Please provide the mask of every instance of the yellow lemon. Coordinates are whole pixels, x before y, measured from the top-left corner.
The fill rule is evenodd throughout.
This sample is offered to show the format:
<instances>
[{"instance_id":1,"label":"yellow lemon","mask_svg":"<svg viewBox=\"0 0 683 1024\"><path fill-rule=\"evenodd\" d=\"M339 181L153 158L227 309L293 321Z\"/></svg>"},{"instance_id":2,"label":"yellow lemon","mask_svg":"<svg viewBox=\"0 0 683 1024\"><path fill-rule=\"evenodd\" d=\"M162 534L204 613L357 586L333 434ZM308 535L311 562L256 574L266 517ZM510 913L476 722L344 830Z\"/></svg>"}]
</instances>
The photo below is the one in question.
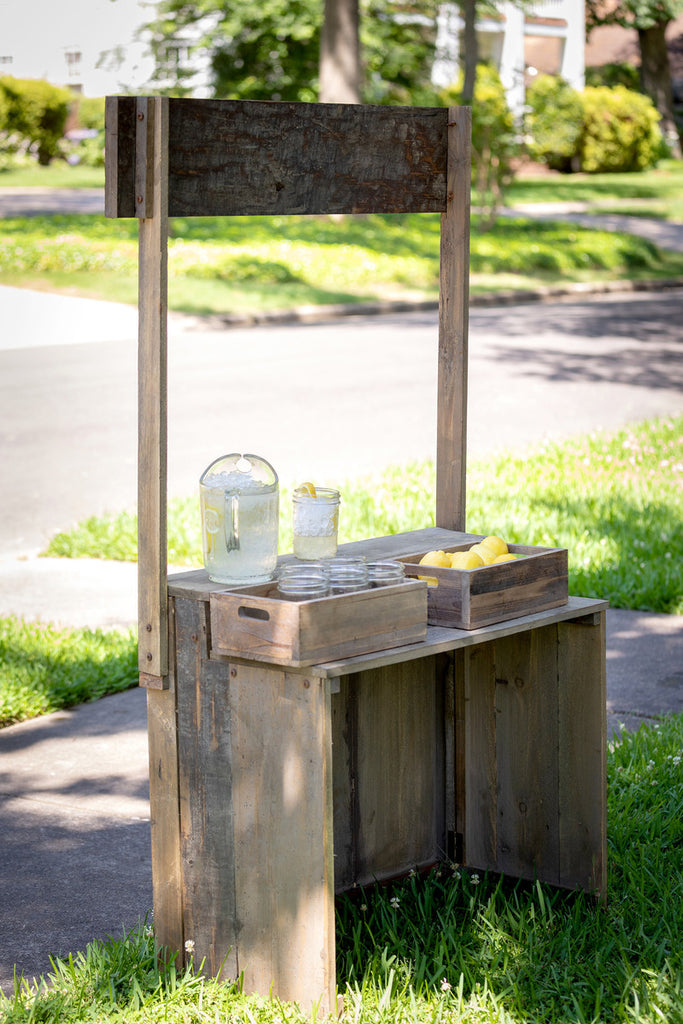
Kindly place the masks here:
<instances>
[{"instance_id":1,"label":"yellow lemon","mask_svg":"<svg viewBox=\"0 0 683 1024\"><path fill-rule=\"evenodd\" d=\"M446 554L442 549L437 551L430 551L421 558L419 564L437 567L450 567L450 556Z\"/></svg>"},{"instance_id":2,"label":"yellow lemon","mask_svg":"<svg viewBox=\"0 0 683 1024\"><path fill-rule=\"evenodd\" d=\"M481 567L485 564L481 556L476 552L471 549L464 553L464 557L460 562L458 568L465 569L475 569Z\"/></svg>"},{"instance_id":3,"label":"yellow lemon","mask_svg":"<svg viewBox=\"0 0 683 1024\"><path fill-rule=\"evenodd\" d=\"M433 587L438 587L439 581L434 577L422 576L418 576L417 578L428 583L428 586Z\"/></svg>"},{"instance_id":4,"label":"yellow lemon","mask_svg":"<svg viewBox=\"0 0 683 1024\"><path fill-rule=\"evenodd\" d=\"M490 549L497 556L508 552L508 545L503 539L495 535L489 535L483 539L480 543Z\"/></svg>"},{"instance_id":5,"label":"yellow lemon","mask_svg":"<svg viewBox=\"0 0 683 1024\"><path fill-rule=\"evenodd\" d=\"M462 567L461 563L468 553L467 551L457 551L450 554L450 564L452 568L460 568Z\"/></svg>"},{"instance_id":6,"label":"yellow lemon","mask_svg":"<svg viewBox=\"0 0 683 1024\"><path fill-rule=\"evenodd\" d=\"M472 546L469 550L470 553L476 553L481 558L482 564L488 565L493 563L495 555L492 551L482 543L480 543Z\"/></svg>"},{"instance_id":7,"label":"yellow lemon","mask_svg":"<svg viewBox=\"0 0 683 1024\"><path fill-rule=\"evenodd\" d=\"M296 490L297 493L315 498L317 497L316 489L313 483L309 482L303 482Z\"/></svg>"},{"instance_id":8,"label":"yellow lemon","mask_svg":"<svg viewBox=\"0 0 683 1024\"><path fill-rule=\"evenodd\" d=\"M512 560L516 560L517 556L513 553L508 552L497 556L494 560L493 564L501 563Z\"/></svg>"}]
</instances>

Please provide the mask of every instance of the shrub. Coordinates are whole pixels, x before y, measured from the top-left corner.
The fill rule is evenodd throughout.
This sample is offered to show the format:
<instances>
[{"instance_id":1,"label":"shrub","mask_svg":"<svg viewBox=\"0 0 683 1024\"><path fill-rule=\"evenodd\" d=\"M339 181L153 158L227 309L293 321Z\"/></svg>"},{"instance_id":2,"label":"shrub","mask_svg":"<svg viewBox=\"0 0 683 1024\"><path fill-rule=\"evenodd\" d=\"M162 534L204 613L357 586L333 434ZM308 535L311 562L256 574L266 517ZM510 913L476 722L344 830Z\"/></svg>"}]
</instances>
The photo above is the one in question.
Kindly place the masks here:
<instances>
[{"instance_id":1,"label":"shrub","mask_svg":"<svg viewBox=\"0 0 683 1024\"><path fill-rule=\"evenodd\" d=\"M620 85L612 89L605 87L588 87L583 91L584 129L581 147L581 169L588 172L625 172L642 170L655 164L661 155L663 142L659 124L659 115L650 99L641 94L629 90Z\"/></svg>"},{"instance_id":2,"label":"shrub","mask_svg":"<svg viewBox=\"0 0 683 1024\"><path fill-rule=\"evenodd\" d=\"M0 91L3 101L0 109L4 111L4 122L0 127L10 146L18 151L26 147L36 154L40 165L47 165L54 157L59 155L59 147L64 134L66 120L73 97L69 91L52 85L42 80L23 80L4 76L0 81Z\"/></svg>"},{"instance_id":3,"label":"shrub","mask_svg":"<svg viewBox=\"0 0 683 1024\"><path fill-rule=\"evenodd\" d=\"M525 125L529 154L535 160L556 170L569 171L577 159L582 138L584 114L581 94L558 76L542 75L535 80L526 93L527 110Z\"/></svg>"}]
</instances>

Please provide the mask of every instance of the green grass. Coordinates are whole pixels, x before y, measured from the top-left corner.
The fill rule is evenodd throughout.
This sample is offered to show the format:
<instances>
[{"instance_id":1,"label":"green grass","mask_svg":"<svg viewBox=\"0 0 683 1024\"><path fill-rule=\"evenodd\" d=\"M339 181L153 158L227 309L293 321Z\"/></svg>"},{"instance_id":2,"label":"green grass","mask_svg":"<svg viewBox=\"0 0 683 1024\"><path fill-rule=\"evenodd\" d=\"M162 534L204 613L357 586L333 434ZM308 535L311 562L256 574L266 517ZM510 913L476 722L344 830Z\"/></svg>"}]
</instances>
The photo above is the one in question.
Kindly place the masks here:
<instances>
[{"instance_id":1,"label":"green grass","mask_svg":"<svg viewBox=\"0 0 683 1024\"><path fill-rule=\"evenodd\" d=\"M104 188L105 180L104 168L87 167L83 165L72 166L61 160L56 160L46 167L42 167L35 161L21 167L11 168L0 168L0 187L25 188L39 187L52 188Z\"/></svg>"},{"instance_id":2,"label":"green grass","mask_svg":"<svg viewBox=\"0 0 683 1024\"><path fill-rule=\"evenodd\" d=\"M683 716L667 716L656 727L645 727L610 744L607 761L608 835L608 891L604 905L583 894L556 890L545 884L517 882L444 864L426 876L413 875L388 887L371 887L337 901L337 981L345 1002L341 1020L353 1024L680 1024L683 1019L683 752ZM164 968L156 958L152 930L144 924L130 933L89 945L85 951L55 961L43 984L32 985L19 979L0 1005L1 1024L108 1022L120 1024L222 1024L229 1021L247 1024L300 1024L317 1019L278 999L243 995L237 984L202 978L198 964L181 971L173 960Z\"/></svg>"},{"instance_id":3,"label":"green grass","mask_svg":"<svg viewBox=\"0 0 683 1024\"><path fill-rule=\"evenodd\" d=\"M468 467L467 528L472 533L497 533L510 542L569 549L569 590L576 596L607 598L616 607L683 614L683 416L635 424L612 434L599 432L561 442L544 444L523 452L501 452ZM435 474L432 462L390 468L371 477L348 481L341 486L340 543L433 526ZM137 556L137 527L135 513L128 511L112 517L93 517L52 539L45 553L55 557L95 557L135 560ZM194 496L169 502L168 532L170 564L202 566L198 498ZM291 486L282 486L279 551L291 551Z\"/></svg>"},{"instance_id":4,"label":"green grass","mask_svg":"<svg viewBox=\"0 0 683 1024\"><path fill-rule=\"evenodd\" d=\"M596 212L613 212L640 214L683 222L683 161L664 160L655 168L637 173L569 174L519 175L506 192L506 205L524 202L553 202L557 201L586 202Z\"/></svg>"},{"instance_id":5,"label":"green grass","mask_svg":"<svg viewBox=\"0 0 683 1024\"><path fill-rule=\"evenodd\" d=\"M438 294L439 258L439 215L420 214L395 216L253 218L178 218L172 221L169 244L169 308L193 314L226 313L297 306L360 302L394 298L435 300ZM683 276L683 253L666 253L644 239L555 222L535 221L528 218L501 218L491 231L482 231L478 217L473 218L471 244L471 289L473 293L579 282ZM137 300L137 222L83 214L0 219L0 280L8 285L67 292L135 304Z\"/></svg>"},{"instance_id":6,"label":"green grass","mask_svg":"<svg viewBox=\"0 0 683 1024\"><path fill-rule=\"evenodd\" d=\"M23 622L13 618L2 618L0 622L0 728L11 724L127 689L138 684L136 636L131 632L73 629L58 629L50 625Z\"/></svg>"}]
</instances>

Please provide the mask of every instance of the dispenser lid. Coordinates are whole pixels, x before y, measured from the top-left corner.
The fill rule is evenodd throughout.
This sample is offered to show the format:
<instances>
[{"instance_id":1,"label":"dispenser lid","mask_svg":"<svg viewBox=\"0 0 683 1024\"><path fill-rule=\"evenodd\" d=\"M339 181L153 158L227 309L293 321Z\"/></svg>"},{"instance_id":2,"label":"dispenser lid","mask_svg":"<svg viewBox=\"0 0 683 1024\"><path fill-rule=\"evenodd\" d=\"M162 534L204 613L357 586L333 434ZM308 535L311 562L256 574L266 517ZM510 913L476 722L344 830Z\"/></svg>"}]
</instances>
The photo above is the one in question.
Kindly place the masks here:
<instances>
[{"instance_id":1,"label":"dispenser lid","mask_svg":"<svg viewBox=\"0 0 683 1024\"><path fill-rule=\"evenodd\" d=\"M272 490L278 485L278 476L271 464L261 457L253 454L232 453L220 457L210 464L200 477L200 484L209 487L219 487L239 493L244 492L263 492Z\"/></svg>"}]
</instances>

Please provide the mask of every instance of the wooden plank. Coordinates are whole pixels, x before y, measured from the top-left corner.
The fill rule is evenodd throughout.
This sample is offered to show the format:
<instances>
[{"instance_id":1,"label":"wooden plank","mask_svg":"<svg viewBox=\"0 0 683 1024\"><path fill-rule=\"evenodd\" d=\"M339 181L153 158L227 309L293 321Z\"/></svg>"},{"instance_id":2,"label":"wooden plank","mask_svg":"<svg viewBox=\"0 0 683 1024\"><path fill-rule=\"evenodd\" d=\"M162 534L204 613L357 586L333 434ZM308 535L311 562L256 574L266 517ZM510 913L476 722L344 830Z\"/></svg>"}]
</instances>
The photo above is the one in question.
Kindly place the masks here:
<instances>
[{"instance_id":1,"label":"wooden plank","mask_svg":"<svg viewBox=\"0 0 683 1024\"><path fill-rule=\"evenodd\" d=\"M559 883L558 710L557 628L553 625L543 629L537 629L495 641L496 709L496 748L498 784L497 831L497 862L499 870L514 877L535 878L554 884Z\"/></svg>"},{"instance_id":2,"label":"wooden plank","mask_svg":"<svg viewBox=\"0 0 683 1024\"><path fill-rule=\"evenodd\" d=\"M606 895L607 850L606 839L606 663L605 614L603 610L595 623L588 619L558 624L560 679L559 728L560 884L569 887L579 887L595 892L604 899Z\"/></svg>"},{"instance_id":3,"label":"wooden plank","mask_svg":"<svg viewBox=\"0 0 683 1024\"><path fill-rule=\"evenodd\" d=\"M463 824L463 864L484 869L497 867L497 797L498 781L496 745L495 681L494 644L488 643L466 652L462 661L462 679L455 682L461 693L460 704L465 727L458 732L464 749L459 754L460 765L464 763L464 808L458 808L458 818Z\"/></svg>"},{"instance_id":4,"label":"wooden plank","mask_svg":"<svg viewBox=\"0 0 683 1024\"><path fill-rule=\"evenodd\" d=\"M136 215L135 202L135 124L136 102L134 97L108 96L105 101L105 217L132 217Z\"/></svg>"},{"instance_id":5,"label":"wooden plank","mask_svg":"<svg viewBox=\"0 0 683 1024\"><path fill-rule=\"evenodd\" d=\"M222 216L392 212L442 212L446 207L446 108L395 107L362 105L179 99L169 99L170 134L169 207L170 216ZM110 186L109 216L134 216L136 195L130 178L121 165L118 171L119 187ZM128 136L119 138L118 157L122 162L135 147L135 126L126 125Z\"/></svg>"},{"instance_id":6,"label":"wooden plank","mask_svg":"<svg viewBox=\"0 0 683 1024\"><path fill-rule=\"evenodd\" d=\"M352 819L357 833L354 837L354 883L363 885L436 862L446 854L444 761L443 680L435 659L427 658L414 663L381 668L353 677L352 696L357 706L351 722L356 732L350 744L351 758L350 768L353 799Z\"/></svg>"},{"instance_id":7,"label":"wooden plank","mask_svg":"<svg viewBox=\"0 0 683 1024\"><path fill-rule=\"evenodd\" d=\"M230 667L207 662L207 623L204 603L178 600L176 604L177 640L177 695L179 784L183 878L184 939L194 942L194 963L206 960L205 969L209 976L235 977L237 973L236 919L234 882L231 727L229 693Z\"/></svg>"},{"instance_id":8,"label":"wooden plank","mask_svg":"<svg viewBox=\"0 0 683 1024\"><path fill-rule=\"evenodd\" d=\"M154 926L157 947L172 952L182 952L184 943L180 819L178 773L178 736L176 714L176 684L173 639L170 635L171 655L166 689L147 691L147 716L149 763L151 848L153 887ZM169 633L174 630L174 617L171 610Z\"/></svg>"},{"instance_id":9,"label":"wooden plank","mask_svg":"<svg viewBox=\"0 0 683 1024\"><path fill-rule=\"evenodd\" d=\"M170 215L249 215L434 211L445 208L445 108L398 108L311 103L268 103L177 99L170 102ZM207 148L206 139L220 140L220 145Z\"/></svg>"},{"instance_id":10,"label":"wooden plank","mask_svg":"<svg viewBox=\"0 0 683 1024\"><path fill-rule=\"evenodd\" d=\"M317 1002L322 1016L335 1007L335 959L331 717L329 683L257 665L233 667L230 680L233 763L233 786L238 968L244 975L244 989L266 995L271 991L280 999L297 1001L306 1013Z\"/></svg>"},{"instance_id":11,"label":"wooden plank","mask_svg":"<svg viewBox=\"0 0 683 1024\"><path fill-rule=\"evenodd\" d=\"M436 475L436 526L464 531L466 515L466 441L469 298L469 240L470 208L471 112L469 108L448 108L447 206L441 220L440 284Z\"/></svg>"},{"instance_id":12,"label":"wooden plank","mask_svg":"<svg viewBox=\"0 0 683 1024\"><path fill-rule=\"evenodd\" d=\"M167 485L167 190L168 100L158 97L154 102L142 104L140 110L147 119L154 110L153 154L149 154L145 166L152 183L154 215L139 221L139 314L138 399L138 638L140 671L161 677L167 673Z\"/></svg>"},{"instance_id":13,"label":"wooden plank","mask_svg":"<svg viewBox=\"0 0 683 1024\"><path fill-rule=\"evenodd\" d=\"M351 889L357 878L359 821L357 794L358 697L359 675L354 674L343 678L340 682L338 690L331 698L332 743L333 755L333 794L334 878L335 893Z\"/></svg>"}]
</instances>

